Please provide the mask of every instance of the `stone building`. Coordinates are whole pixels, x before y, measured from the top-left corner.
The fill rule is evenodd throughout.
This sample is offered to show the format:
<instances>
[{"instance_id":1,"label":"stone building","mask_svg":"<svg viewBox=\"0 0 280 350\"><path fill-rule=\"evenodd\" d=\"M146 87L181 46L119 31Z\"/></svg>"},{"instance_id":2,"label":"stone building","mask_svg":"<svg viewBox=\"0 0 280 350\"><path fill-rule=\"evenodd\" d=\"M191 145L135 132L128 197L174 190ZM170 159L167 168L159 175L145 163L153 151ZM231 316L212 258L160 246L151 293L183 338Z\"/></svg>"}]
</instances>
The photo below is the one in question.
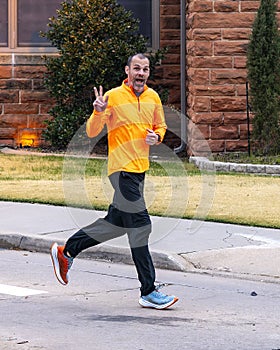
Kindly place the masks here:
<instances>
[{"instance_id":1,"label":"stone building","mask_svg":"<svg viewBox=\"0 0 280 350\"><path fill-rule=\"evenodd\" d=\"M188 142L193 150L200 151L201 134L206 139L213 152L246 151L248 146L247 137L246 91L246 49L254 18L260 1L220 0L186 0L186 83L187 116L194 123L187 123L188 131ZM53 54L54 50L41 38L32 36L36 22L31 26L32 18L41 18L41 24L50 17L49 12L55 11L60 1L37 0L34 13L30 12L30 0L0 0L1 11L0 18L0 145L15 146L44 146L45 142L42 136L42 131L45 127L44 121L50 118L48 111L53 103L43 85L43 80L45 69L41 54ZM168 104L180 108L180 48L181 42L180 19L180 0L143 0L140 5L142 9L143 21L147 18L147 11L150 11L151 30L149 34L154 48L168 46L169 50L157 73L160 83L169 90ZM125 6L129 4L133 7L133 0L120 2ZM169 113L168 122L172 123L172 119L177 117ZM199 137L196 129L188 125L196 125L201 133Z\"/></svg>"}]
</instances>

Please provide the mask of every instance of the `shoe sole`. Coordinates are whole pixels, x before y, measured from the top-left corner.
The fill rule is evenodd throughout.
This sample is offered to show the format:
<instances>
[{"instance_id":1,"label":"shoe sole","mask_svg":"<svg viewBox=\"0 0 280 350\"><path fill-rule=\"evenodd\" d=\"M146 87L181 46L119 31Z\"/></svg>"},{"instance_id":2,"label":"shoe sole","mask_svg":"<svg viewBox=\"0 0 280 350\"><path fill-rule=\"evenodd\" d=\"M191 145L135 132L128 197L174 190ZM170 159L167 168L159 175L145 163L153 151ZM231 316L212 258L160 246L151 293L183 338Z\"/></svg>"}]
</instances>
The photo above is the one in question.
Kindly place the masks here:
<instances>
[{"instance_id":1,"label":"shoe sole","mask_svg":"<svg viewBox=\"0 0 280 350\"><path fill-rule=\"evenodd\" d=\"M57 247L58 247L57 243L53 243L50 250L51 250L51 259L52 261L55 274L56 277L59 282L63 285L67 285L67 283L65 283L61 277L60 273L60 269L58 260L57 255Z\"/></svg>"},{"instance_id":2,"label":"shoe sole","mask_svg":"<svg viewBox=\"0 0 280 350\"><path fill-rule=\"evenodd\" d=\"M144 308L149 308L158 309L160 310L165 309L171 306L176 303L179 300L176 296L173 300L168 303L160 305L152 303L141 298L139 300L139 304Z\"/></svg>"}]
</instances>

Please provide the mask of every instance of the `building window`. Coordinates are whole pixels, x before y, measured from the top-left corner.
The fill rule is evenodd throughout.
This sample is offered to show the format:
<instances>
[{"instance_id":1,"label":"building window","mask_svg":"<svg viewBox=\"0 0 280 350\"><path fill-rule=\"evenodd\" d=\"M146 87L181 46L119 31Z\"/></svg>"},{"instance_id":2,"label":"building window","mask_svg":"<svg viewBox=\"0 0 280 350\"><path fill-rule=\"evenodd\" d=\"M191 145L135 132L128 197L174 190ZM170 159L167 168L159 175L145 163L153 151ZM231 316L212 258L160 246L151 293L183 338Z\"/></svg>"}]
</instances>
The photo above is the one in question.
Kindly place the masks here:
<instances>
[{"instance_id":1,"label":"building window","mask_svg":"<svg viewBox=\"0 0 280 350\"><path fill-rule=\"evenodd\" d=\"M8 0L0 0L0 9L1 7L0 16L0 45L1 47L5 46L4 47L8 46Z\"/></svg>"},{"instance_id":2,"label":"building window","mask_svg":"<svg viewBox=\"0 0 280 350\"><path fill-rule=\"evenodd\" d=\"M27 52L31 53L42 52L53 52L57 50L46 40L39 35L40 31L46 32L49 18L56 15L56 10L60 7L62 0L0 0L0 44L1 52ZM154 49L159 49L159 0L119 0L117 1L127 9L131 10L135 17L140 20L140 33L149 39L149 45Z\"/></svg>"},{"instance_id":3,"label":"building window","mask_svg":"<svg viewBox=\"0 0 280 350\"><path fill-rule=\"evenodd\" d=\"M40 31L46 32L47 28L47 23L49 22L49 18L55 15L57 10L60 6L61 0L17 0L17 47L22 47L50 46L50 43L44 38L40 37Z\"/></svg>"},{"instance_id":4,"label":"building window","mask_svg":"<svg viewBox=\"0 0 280 350\"><path fill-rule=\"evenodd\" d=\"M148 42L150 46L154 49L159 49L159 33L160 29L159 22L159 10L160 12L159 1L161 0L118 0L118 3L125 7L126 9L131 10L134 16L140 20L139 26L139 30L141 34L148 38Z\"/></svg>"},{"instance_id":5,"label":"building window","mask_svg":"<svg viewBox=\"0 0 280 350\"><path fill-rule=\"evenodd\" d=\"M46 31L49 18L56 15L56 10L60 7L62 0L0 0L0 42L1 52L26 52L30 53L43 52L55 52L56 50L46 39L40 37L40 31Z\"/></svg>"}]
</instances>

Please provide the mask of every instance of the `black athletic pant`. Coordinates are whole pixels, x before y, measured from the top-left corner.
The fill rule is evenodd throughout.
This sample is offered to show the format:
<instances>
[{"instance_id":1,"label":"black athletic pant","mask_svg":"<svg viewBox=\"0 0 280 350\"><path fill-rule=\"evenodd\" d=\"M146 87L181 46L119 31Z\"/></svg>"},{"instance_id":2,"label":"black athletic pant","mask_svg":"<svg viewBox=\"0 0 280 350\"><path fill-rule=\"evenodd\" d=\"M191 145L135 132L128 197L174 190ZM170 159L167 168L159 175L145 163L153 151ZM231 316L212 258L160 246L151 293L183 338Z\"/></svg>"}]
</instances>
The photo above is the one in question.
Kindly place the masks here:
<instances>
[{"instance_id":1,"label":"black athletic pant","mask_svg":"<svg viewBox=\"0 0 280 350\"><path fill-rule=\"evenodd\" d=\"M110 181L115 191L112 204L109 207L107 215L104 219L98 219L93 223L81 229L68 239L65 247L65 251L69 252L72 257L76 257L83 250L109 240L123 235L127 233L133 260L135 264L139 280L141 284L141 295L146 295L152 292L155 288L154 284L155 280L155 270L149 250L148 245L148 241L151 230L151 222L146 207L143 194L144 186L145 173L131 173L122 171L111 174L109 177Z\"/></svg>"}]
</instances>

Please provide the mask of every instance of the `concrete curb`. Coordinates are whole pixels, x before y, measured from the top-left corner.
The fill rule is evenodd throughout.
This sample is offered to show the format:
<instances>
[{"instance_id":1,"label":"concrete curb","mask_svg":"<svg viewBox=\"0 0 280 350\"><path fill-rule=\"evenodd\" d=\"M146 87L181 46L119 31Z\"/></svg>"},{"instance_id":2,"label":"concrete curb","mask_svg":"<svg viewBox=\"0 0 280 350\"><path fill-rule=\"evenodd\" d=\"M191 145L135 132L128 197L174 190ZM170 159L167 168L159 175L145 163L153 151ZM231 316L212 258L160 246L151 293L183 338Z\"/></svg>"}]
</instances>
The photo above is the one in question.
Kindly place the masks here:
<instances>
[{"instance_id":1,"label":"concrete curb","mask_svg":"<svg viewBox=\"0 0 280 350\"><path fill-rule=\"evenodd\" d=\"M230 172L248 174L269 175L280 176L280 165L271 165L251 164L233 163L227 162L211 161L204 157L190 157L189 161L197 166L201 170L213 171L222 172Z\"/></svg>"},{"instance_id":2,"label":"concrete curb","mask_svg":"<svg viewBox=\"0 0 280 350\"><path fill-rule=\"evenodd\" d=\"M8 249L17 249L38 252L45 253L49 253L51 244L55 241L59 244L63 245L65 241L60 239L49 239L38 235L36 236L31 236L13 233L15 234L0 234L0 247ZM106 261L118 263L133 264L129 248L121 247L116 247L103 244L96 247L90 248L79 255L80 258L86 258L96 260ZM193 265L187 261L182 257L175 253L169 253L164 251L152 250L151 253L156 268L178 271L193 271Z\"/></svg>"},{"instance_id":3,"label":"concrete curb","mask_svg":"<svg viewBox=\"0 0 280 350\"><path fill-rule=\"evenodd\" d=\"M209 250L198 252L179 254L156 250L152 250L151 253L156 268L192 273L196 273L229 278L244 279L254 281L260 281L272 283L280 283L280 247L268 246L240 247ZM51 244L55 241L59 244L64 244L64 240L60 239L51 239L36 235L31 236L13 233L13 234L0 234L0 248L11 249L18 249L22 250L49 254ZM79 258L92 259L92 260L133 265L129 248L112 246L103 244L96 247L90 248L79 255ZM272 267L272 260L274 265Z\"/></svg>"},{"instance_id":4,"label":"concrete curb","mask_svg":"<svg viewBox=\"0 0 280 350\"><path fill-rule=\"evenodd\" d=\"M256 246L249 246L218 249L182 254L182 257L193 264L195 270L206 273L209 272L214 275L227 276L235 277L245 279L263 281L276 283L280 283L280 246L272 245L266 244L268 245Z\"/></svg>"}]
</instances>

